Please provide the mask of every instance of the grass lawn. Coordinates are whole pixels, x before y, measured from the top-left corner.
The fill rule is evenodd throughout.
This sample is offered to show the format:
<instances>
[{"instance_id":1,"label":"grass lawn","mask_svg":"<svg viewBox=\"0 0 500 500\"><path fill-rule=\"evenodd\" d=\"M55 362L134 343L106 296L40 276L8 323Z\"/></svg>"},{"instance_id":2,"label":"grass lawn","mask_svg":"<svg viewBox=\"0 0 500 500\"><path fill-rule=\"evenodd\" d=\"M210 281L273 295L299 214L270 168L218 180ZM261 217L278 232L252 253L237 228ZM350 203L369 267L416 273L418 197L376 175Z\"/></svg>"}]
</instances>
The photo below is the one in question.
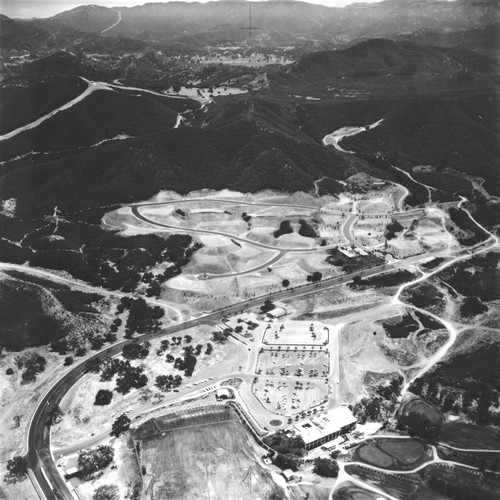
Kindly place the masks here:
<instances>
[{"instance_id":1,"label":"grass lawn","mask_svg":"<svg viewBox=\"0 0 500 500\"><path fill-rule=\"evenodd\" d=\"M481 449L496 449L500 450L500 432L491 428L481 427L471 424L456 422L447 422L442 425L441 432L441 441L456 447L462 448Z\"/></svg>"},{"instance_id":2,"label":"grass lawn","mask_svg":"<svg viewBox=\"0 0 500 500\"><path fill-rule=\"evenodd\" d=\"M394 462L392 458L387 454L380 450L376 444L368 444L359 448L357 451L360 459L376 467L382 468L386 469L391 468Z\"/></svg>"},{"instance_id":3,"label":"grass lawn","mask_svg":"<svg viewBox=\"0 0 500 500\"><path fill-rule=\"evenodd\" d=\"M414 464L422 458L425 452L425 449L423 445L417 441L403 440L397 441L385 441L380 444L380 448L385 452L392 456L404 464L409 465Z\"/></svg>"}]
</instances>

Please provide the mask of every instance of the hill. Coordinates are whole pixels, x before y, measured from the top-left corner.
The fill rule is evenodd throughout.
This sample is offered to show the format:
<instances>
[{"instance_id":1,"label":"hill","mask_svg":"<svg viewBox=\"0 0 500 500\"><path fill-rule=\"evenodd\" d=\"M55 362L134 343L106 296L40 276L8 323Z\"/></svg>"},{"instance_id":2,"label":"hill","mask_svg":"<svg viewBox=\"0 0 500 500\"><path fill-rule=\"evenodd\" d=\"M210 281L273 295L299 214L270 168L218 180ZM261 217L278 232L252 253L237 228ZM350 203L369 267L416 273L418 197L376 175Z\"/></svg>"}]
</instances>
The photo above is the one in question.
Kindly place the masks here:
<instances>
[{"instance_id":1,"label":"hill","mask_svg":"<svg viewBox=\"0 0 500 500\"><path fill-rule=\"evenodd\" d=\"M80 342L85 344L87 338L102 327L97 316L98 310L94 307L103 297L96 294L90 294L72 290L68 287L45 281L38 284L36 278L33 282L29 276L13 272L12 275L2 273L2 279L0 283L0 295L1 299L0 314L0 346L17 352L27 347L44 345L57 341L71 333L70 339L76 345Z\"/></svg>"},{"instance_id":2,"label":"hill","mask_svg":"<svg viewBox=\"0 0 500 500\"><path fill-rule=\"evenodd\" d=\"M186 99L177 99L117 89L104 86L102 90L96 90L75 105L52 116L34 128L24 131L9 139L1 142L0 159L7 160L33 151L38 153L71 150L92 146L102 141L113 139L117 136L141 136L173 128L177 120L177 112L199 107L199 103Z\"/></svg>"},{"instance_id":3,"label":"hill","mask_svg":"<svg viewBox=\"0 0 500 500\"><path fill-rule=\"evenodd\" d=\"M318 88L327 86L333 92L337 93L347 89L356 90L367 95L379 95L390 94L394 92L416 94L445 89L449 91L453 88L467 88L481 86L493 86L498 75L497 68L493 60L465 49L428 47L409 42L396 42L386 39L372 39L342 50L315 52L302 57L287 71L293 78L317 83Z\"/></svg>"},{"instance_id":4,"label":"hill","mask_svg":"<svg viewBox=\"0 0 500 500\"><path fill-rule=\"evenodd\" d=\"M184 2L152 3L129 8L109 8L93 6L78 7L48 19L23 21L13 20L3 17L0 21L2 46L8 49L57 49L77 50L79 46L84 50L129 51L134 42L146 43L151 47L185 51L210 45L247 43L253 46L274 47L293 45L302 46L310 41L334 43L338 47L367 38L408 36L415 32L457 33L493 26L498 18L499 4L493 0L459 0L452 2L436 0L416 0L410 1L390 0L369 4L355 4L342 8L333 8L296 1L273 0L256 4L253 8L253 23L261 29L252 40L240 27L248 24L248 2L224 1L207 2L203 4ZM110 42L112 38L120 41L114 45Z\"/></svg>"}]
</instances>

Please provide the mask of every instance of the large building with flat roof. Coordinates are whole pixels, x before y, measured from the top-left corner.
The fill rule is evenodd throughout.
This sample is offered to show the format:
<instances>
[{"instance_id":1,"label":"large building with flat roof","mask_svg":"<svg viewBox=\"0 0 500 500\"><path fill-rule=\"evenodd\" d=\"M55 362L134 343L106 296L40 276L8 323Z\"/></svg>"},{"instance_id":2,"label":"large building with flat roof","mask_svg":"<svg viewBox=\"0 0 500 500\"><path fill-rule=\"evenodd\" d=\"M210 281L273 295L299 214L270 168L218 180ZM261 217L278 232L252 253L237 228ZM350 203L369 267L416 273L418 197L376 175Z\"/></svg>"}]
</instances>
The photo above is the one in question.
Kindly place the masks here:
<instances>
[{"instance_id":1,"label":"large building with flat roof","mask_svg":"<svg viewBox=\"0 0 500 500\"><path fill-rule=\"evenodd\" d=\"M329 411L326 414L314 416L294 426L295 431L304 443L306 450L311 450L344 434L355 428L357 420L354 416L349 408L343 406Z\"/></svg>"}]
</instances>

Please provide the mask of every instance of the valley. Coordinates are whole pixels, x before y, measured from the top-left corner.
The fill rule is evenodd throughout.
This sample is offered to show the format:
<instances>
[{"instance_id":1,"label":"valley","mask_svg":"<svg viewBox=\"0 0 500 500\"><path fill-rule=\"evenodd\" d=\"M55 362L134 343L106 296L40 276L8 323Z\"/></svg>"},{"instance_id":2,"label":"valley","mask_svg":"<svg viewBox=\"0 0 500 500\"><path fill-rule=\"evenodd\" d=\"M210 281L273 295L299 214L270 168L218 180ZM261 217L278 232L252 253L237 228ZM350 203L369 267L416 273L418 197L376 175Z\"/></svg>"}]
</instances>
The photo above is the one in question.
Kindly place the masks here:
<instances>
[{"instance_id":1,"label":"valley","mask_svg":"<svg viewBox=\"0 0 500 500\"><path fill-rule=\"evenodd\" d=\"M0 498L53 500L254 499L270 500L493 499L500 493L500 449L498 283L500 276L498 152L498 5L491 1L390 0L335 8L292 0L250 4L225 0L200 4L179 2L122 6L83 5L50 17L29 19L0 15L0 389Z\"/></svg>"}]
</instances>

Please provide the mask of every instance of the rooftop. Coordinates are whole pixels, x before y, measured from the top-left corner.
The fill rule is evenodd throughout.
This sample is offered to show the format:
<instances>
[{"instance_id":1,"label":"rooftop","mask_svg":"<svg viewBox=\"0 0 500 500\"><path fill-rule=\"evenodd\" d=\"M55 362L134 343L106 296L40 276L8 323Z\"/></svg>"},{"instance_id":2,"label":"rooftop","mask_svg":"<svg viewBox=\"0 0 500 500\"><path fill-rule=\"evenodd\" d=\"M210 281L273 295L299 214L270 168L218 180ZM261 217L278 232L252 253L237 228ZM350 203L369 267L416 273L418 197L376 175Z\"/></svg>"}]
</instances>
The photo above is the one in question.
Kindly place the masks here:
<instances>
[{"instance_id":1,"label":"rooftop","mask_svg":"<svg viewBox=\"0 0 500 500\"><path fill-rule=\"evenodd\" d=\"M315 416L295 425L294 427L306 445L331 434L338 432L345 427L354 423L357 421L349 408L343 406L329 411L327 414Z\"/></svg>"}]
</instances>

